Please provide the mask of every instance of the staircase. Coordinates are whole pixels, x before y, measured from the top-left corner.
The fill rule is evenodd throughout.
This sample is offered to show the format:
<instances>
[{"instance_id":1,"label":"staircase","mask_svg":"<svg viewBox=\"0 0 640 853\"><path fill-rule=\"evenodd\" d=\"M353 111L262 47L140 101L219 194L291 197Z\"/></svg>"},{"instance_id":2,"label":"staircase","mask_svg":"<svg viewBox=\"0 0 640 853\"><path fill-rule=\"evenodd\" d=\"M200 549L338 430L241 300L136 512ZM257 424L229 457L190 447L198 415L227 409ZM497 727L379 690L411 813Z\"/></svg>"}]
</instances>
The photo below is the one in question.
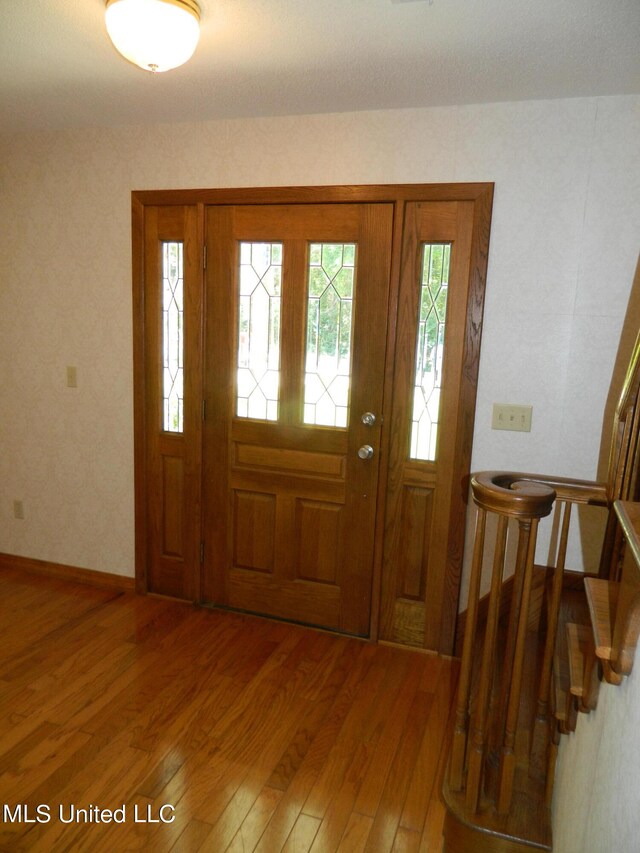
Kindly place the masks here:
<instances>
[{"instance_id":1,"label":"staircase","mask_svg":"<svg viewBox=\"0 0 640 853\"><path fill-rule=\"evenodd\" d=\"M454 730L443 794L447 811L444 832L444 853L522 853L534 850L552 850L551 805L556 758L561 735L574 731L578 715L595 709L601 680L618 685L631 670L640 627L640 345L638 335L616 410L607 481L603 483L512 472L484 472L473 476L471 486L477 517ZM573 506L596 505L609 512L597 578L566 572L567 545ZM553 567L537 567L534 562L539 521L553 513L559 538ZM483 576L491 581L488 597L480 600ZM541 607L537 589L544 590Z\"/></svg>"},{"instance_id":2,"label":"staircase","mask_svg":"<svg viewBox=\"0 0 640 853\"><path fill-rule=\"evenodd\" d=\"M521 853L534 850L552 850L551 805L556 757L561 736L575 730L578 714L591 712L596 706L601 679L616 685L630 672L640 629L640 503L615 501L613 510L620 534L616 567L609 578L581 577L564 571L571 502L596 502L600 497L595 489L578 484L570 502L567 483L529 479L524 475L490 473L475 476L472 487L478 515L453 741L443 793L447 809L444 850L448 853ZM557 564L551 571L533 565L538 520L550 513L555 501L562 519ZM500 619L502 582L505 570L509 524L518 534L510 605L505 618ZM491 587L485 624L478 624L480 575L488 554L491 558ZM541 573L546 589L542 619L535 617L532 590ZM488 516L497 515L495 541L487 548ZM503 492L514 492L511 501Z\"/></svg>"}]
</instances>

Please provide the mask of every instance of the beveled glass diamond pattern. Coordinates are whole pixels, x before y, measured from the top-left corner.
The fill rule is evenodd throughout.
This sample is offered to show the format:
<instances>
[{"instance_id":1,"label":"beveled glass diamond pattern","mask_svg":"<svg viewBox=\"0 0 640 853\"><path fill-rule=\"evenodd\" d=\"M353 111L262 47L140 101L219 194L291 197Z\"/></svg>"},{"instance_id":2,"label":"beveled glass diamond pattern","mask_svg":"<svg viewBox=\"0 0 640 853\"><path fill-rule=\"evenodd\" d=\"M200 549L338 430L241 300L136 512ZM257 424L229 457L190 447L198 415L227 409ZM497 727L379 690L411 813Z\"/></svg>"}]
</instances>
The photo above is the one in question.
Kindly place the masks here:
<instances>
[{"instance_id":1,"label":"beveled glass diamond pattern","mask_svg":"<svg viewBox=\"0 0 640 853\"><path fill-rule=\"evenodd\" d=\"M183 327L184 321L184 269L183 242L162 242L162 309L163 331L163 429L168 432L182 433L184 429L183 415L184 353Z\"/></svg>"},{"instance_id":2,"label":"beveled glass diamond pattern","mask_svg":"<svg viewBox=\"0 0 640 853\"><path fill-rule=\"evenodd\" d=\"M444 346L447 298L451 253L451 244L428 243L423 245L423 256L420 292L420 309L416 349L416 364L410 449L410 459L435 461L436 457Z\"/></svg>"},{"instance_id":3,"label":"beveled glass diamond pattern","mask_svg":"<svg viewBox=\"0 0 640 853\"><path fill-rule=\"evenodd\" d=\"M356 257L356 243L311 243L309 249L306 366L303 420L304 424L346 427L348 423L353 317L353 303Z\"/></svg>"},{"instance_id":4,"label":"beveled glass diamond pattern","mask_svg":"<svg viewBox=\"0 0 640 853\"><path fill-rule=\"evenodd\" d=\"M282 244L240 242L240 253L238 308L238 336L236 413L238 417L274 421L278 419L279 385L281 285L282 277Z\"/></svg>"}]
</instances>

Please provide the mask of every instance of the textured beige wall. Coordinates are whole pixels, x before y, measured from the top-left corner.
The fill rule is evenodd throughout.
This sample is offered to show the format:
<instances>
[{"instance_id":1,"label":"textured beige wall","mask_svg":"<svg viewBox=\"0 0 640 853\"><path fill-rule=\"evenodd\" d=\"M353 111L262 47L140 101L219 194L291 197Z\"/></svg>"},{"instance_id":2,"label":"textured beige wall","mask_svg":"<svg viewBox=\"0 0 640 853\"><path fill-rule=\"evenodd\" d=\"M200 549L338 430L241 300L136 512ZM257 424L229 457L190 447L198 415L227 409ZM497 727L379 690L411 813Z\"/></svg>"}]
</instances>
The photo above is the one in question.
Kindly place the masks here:
<instances>
[{"instance_id":1,"label":"textured beige wall","mask_svg":"<svg viewBox=\"0 0 640 853\"><path fill-rule=\"evenodd\" d=\"M473 467L508 467L587 477L595 475L603 409L638 252L640 213L640 98L618 97L331 115L82 130L0 139L0 551L128 575L134 571L130 190L196 187L401 182L495 181L496 186ZM492 401L533 404L533 429L530 435L490 431ZM78 389L65 388L65 366L78 367ZM25 520L13 519L12 500L24 500Z\"/></svg>"},{"instance_id":2,"label":"textured beige wall","mask_svg":"<svg viewBox=\"0 0 640 853\"><path fill-rule=\"evenodd\" d=\"M588 715L579 715L575 733L562 738L554 791L553 830L553 853L637 853L640 847L640 674L635 671L619 686L601 685L597 709Z\"/></svg>"}]
</instances>

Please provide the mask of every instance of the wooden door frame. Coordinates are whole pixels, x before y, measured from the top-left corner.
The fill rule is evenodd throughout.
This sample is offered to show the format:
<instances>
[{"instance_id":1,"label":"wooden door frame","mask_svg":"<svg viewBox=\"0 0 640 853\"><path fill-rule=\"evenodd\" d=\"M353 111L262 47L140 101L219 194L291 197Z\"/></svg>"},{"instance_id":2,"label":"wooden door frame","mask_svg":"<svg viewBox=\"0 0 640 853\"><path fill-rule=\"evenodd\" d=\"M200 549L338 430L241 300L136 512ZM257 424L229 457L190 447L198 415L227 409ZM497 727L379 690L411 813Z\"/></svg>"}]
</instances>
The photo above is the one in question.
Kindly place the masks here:
<instances>
[{"instance_id":1,"label":"wooden door frame","mask_svg":"<svg viewBox=\"0 0 640 853\"><path fill-rule=\"evenodd\" d=\"M461 201L473 203L474 210L462 376L459 398L460 412L453 474L454 482L459 485L458 498L452 510L451 525L464 531L473 432L494 183L461 183L457 184L408 184L165 190L132 191L133 345L134 380L135 571L137 592L146 593L148 589L147 573L149 524L147 514L146 439L147 433L145 347L145 324L144 227L146 206L193 205L198 209L199 235L203 236L205 206L253 204L390 203L394 205L394 213L382 422L390 424L399 292L401 273L401 255L405 203L413 201ZM378 640L384 526L390 434L383 426L374 555L370 640ZM447 582L451 597L442 618L440 652L453 653L457 605L462 567L462 547L450 552ZM201 564L193 568L192 588L200 589ZM201 320L199 332L201 339L205 331Z\"/></svg>"}]
</instances>

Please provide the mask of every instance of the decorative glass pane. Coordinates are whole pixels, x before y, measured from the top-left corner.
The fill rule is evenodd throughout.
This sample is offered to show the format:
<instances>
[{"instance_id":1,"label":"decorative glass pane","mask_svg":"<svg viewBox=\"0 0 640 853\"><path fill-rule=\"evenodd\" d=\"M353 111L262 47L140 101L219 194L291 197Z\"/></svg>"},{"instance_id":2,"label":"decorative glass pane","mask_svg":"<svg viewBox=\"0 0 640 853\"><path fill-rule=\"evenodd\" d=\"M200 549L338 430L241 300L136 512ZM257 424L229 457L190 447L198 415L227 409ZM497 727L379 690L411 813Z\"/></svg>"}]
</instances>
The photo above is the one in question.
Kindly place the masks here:
<instances>
[{"instance_id":1,"label":"decorative glass pane","mask_svg":"<svg viewBox=\"0 0 640 853\"><path fill-rule=\"evenodd\" d=\"M309 252L306 364L304 407L303 421L307 424L346 427L348 422L352 337L356 244L312 243Z\"/></svg>"},{"instance_id":2,"label":"decorative glass pane","mask_svg":"<svg viewBox=\"0 0 640 853\"><path fill-rule=\"evenodd\" d=\"M238 417L275 421L278 417L279 383L281 281L282 271L282 243L257 243L241 242L240 246L237 375L236 413Z\"/></svg>"},{"instance_id":3,"label":"decorative glass pane","mask_svg":"<svg viewBox=\"0 0 640 853\"><path fill-rule=\"evenodd\" d=\"M410 454L411 459L434 461L436 457L444 342L447 297L451 249L451 244L423 244L423 257L420 296L420 309L416 351L416 368L414 386L414 400L412 420Z\"/></svg>"},{"instance_id":4,"label":"decorative glass pane","mask_svg":"<svg viewBox=\"0 0 640 853\"><path fill-rule=\"evenodd\" d=\"M182 433L184 429L183 416L183 373L184 341L183 336L184 310L184 263L182 242L162 242L162 285L163 289L162 306L163 328L163 429L169 432Z\"/></svg>"}]
</instances>

